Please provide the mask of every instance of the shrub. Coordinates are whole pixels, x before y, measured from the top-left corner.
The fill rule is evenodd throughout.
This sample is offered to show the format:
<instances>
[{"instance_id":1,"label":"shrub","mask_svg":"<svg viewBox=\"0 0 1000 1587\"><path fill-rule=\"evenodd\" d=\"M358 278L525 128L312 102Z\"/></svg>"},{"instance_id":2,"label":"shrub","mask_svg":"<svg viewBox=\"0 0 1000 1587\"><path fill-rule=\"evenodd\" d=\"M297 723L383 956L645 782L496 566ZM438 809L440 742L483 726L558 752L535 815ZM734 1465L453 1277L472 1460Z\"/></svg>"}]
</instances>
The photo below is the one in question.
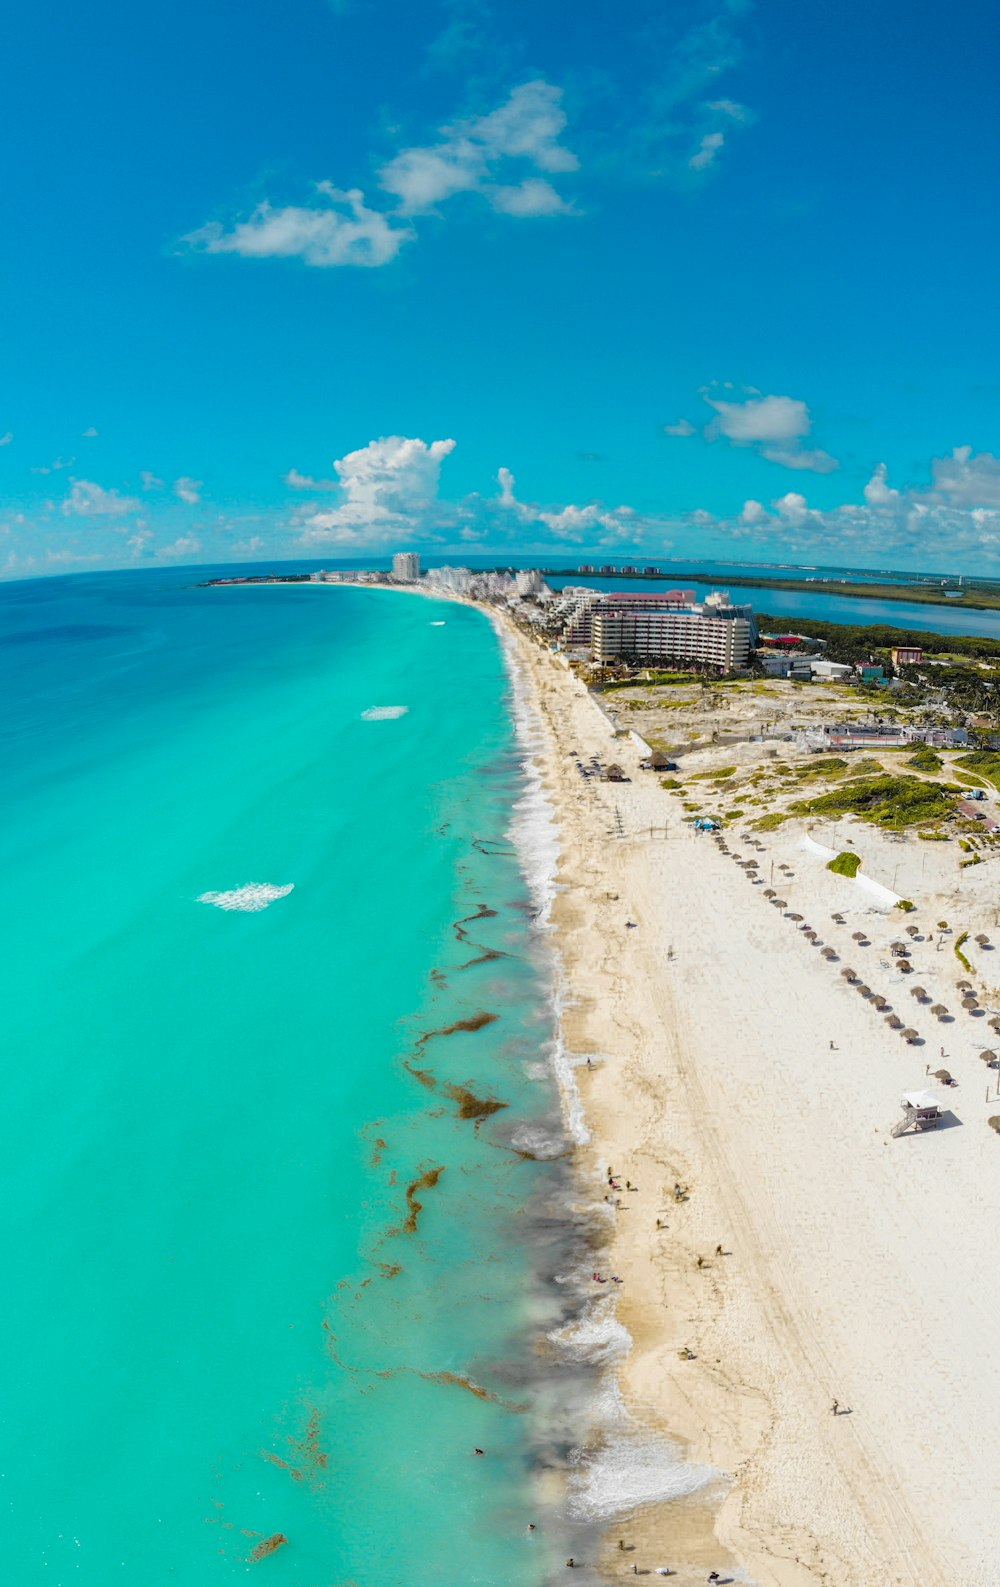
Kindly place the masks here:
<instances>
[{"instance_id":1,"label":"shrub","mask_svg":"<svg viewBox=\"0 0 1000 1587\"><path fill-rule=\"evenodd\" d=\"M827 864L827 868L836 874L843 875L852 879L856 876L861 864L861 857L855 853L843 851Z\"/></svg>"},{"instance_id":2,"label":"shrub","mask_svg":"<svg viewBox=\"0 0 1000 1587\"><path fill-rule=\"evenodd\" d=\"M917 833L918 838L925 841L950 841L950 835L943 831L937 830L923 831Z\"/></svg>"},{"instance_id":3,"label":"shrub","mask_svg":"<svg viewBox=\"0 0 1000 1587\"><path fill-rule=\"evenodd\" d=\"M669 790L675 790L683 788L684 785L677 779L668 777L660 780L660 787Z\"/></svg>"},{"instance_id":4,"label":"shrub","mask_svg":"<svg viewBox=\"0 0 1000 1587\"><path fill-rule=\"evenodd\" d=\"M786 820L790 819L790 814L782 812L772 812L757 819L753 824L755 830L762 831L774 830L781 826Z\"/></svg>"},{"instance_id":5,"label":"shrub","mask_svg":"<svg viewBox=\"0 0 1000 1587\"><path fill-rule=\"evenodd\" d=\"M967 941L969 934L966 930L955 940L954 949L956 955L963 967L969 974L973 974L973 968L969 961L961 950L963 945ZM975 863L973 862L963 862L963 864Z\"/></svg>"},{"instance_id":6,"label":"shrub","mask_svg":"<svg viewBox=\"0 0 1000 1587\"><path fill-rule=\"evenodd\" d=\"M909 757L906 764L918 771L931 774L941 771L943 764L942 758L930 747L925 747Z\"/></svg>"},{"instance_id":7,"label":"shrub","mask_svg":"<svg viewBox=\"0 0 1000 1587\"><path fill-rule=\"evenodd\" d=\"M916 907L912 901L907 899L899 899L895 907L904 912L912 912Z\"/></svg>"},{"instance_id":8,"label":"shrub","mask_svg":"<svg viewBox=\"0 0 1000 1587\"><path fill-rule=\"evenodd\" d=\"M790 814L831 816L854 814L861 819L889 830L900 831L919 823L940 820L951 812L951 802L941 788L913 776L882 775L856 778L810 800L796 802L790 808Z\"/></svg>"}]
</instances>

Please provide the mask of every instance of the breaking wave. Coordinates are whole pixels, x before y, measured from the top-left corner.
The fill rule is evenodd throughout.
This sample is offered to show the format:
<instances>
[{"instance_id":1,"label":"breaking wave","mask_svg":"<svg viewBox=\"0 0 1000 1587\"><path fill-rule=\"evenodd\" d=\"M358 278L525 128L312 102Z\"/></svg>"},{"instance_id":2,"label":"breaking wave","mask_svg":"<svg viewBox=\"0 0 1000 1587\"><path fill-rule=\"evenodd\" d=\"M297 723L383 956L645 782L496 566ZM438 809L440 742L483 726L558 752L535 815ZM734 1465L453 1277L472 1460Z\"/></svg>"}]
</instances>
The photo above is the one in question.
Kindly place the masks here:
<instances>
[{"instance_id":1,"label":"breaking wave","mask_svg":"<svg viewBox=\"0 0 1000 1587\"><path fill-rule=\"evenodd\" d=\"M368 708L361 713L361 719L368 721L392 720L403 716L409 711L407 706L377 706Z\"/></svg>"},{"instance_id":2,"label":"breaking wave","mask_svg":"<svg viewBox=\"0 0 1000 1587\"><path fill-rule=\"evenodd\" d=\"M227 911L258 912L268 908L273 902L290 894L295 884L280 885L257 883L249 883L228 891L208 891L200 895L197 900Z\"/></svg>"}]
</instances>

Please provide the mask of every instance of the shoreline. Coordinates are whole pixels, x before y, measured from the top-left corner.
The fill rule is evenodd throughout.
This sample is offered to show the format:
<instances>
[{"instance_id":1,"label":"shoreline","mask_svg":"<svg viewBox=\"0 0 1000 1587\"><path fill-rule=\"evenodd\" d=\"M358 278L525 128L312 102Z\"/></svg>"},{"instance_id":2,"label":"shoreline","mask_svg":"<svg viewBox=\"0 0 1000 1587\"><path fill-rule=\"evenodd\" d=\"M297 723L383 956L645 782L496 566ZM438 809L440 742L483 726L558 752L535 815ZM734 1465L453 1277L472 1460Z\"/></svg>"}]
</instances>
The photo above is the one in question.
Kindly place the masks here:
<instances>
[{"instance_id":1,"label":"shoreline","mask_svg":"<svg viewBox=\"0 0 1000 1587\"><path fill-rule=\"evenodd\" d=\"M539 923L557 962L564 1122L577 1119L573 1157L580 1227L608 1226L600 1272L621 1274L624 1283L582 1297L591 1363L603 1372L602 1427L568 1472L569 1498L602 1483L606 1502L586 1515L586 1536L600 1523L605 1540L576 1581L616 1581L669 1566L679 1587L703 1583L709 1570L762 1587L954 1587L993 1587L1000 1526L992 1508L999 1408L986 1345L999 1294L983 1254L991 1250L1000 1158L985 1123L975 1023L945 1032L960 1081L954 1128L899 1143L888 1140L900 1092L923 1082L936 1046L916 1054L882 1024L824 960L733 864L733 852L695 834L654 775L638 771L638 748L612 731L581 683L497 609L436 591L407 591L478 607L498 632L513 690L542 728L542 744L520 744L540 774L558 826L559 852L550 925ZM929 847L844 824L818 833L833 849L858 836L867 870L919 900L914 969L952 1003L954 966L926 934L939 914L975 931L996 922L988 882L923 879ZM908 989L887 955L899 925L885 903L829 874L793 827L780 829L763 846L787 874L797 904L852 958L849 926L870 929L866 974L906 1014ZM572 752L609 759L611 748L632 780L622 786L579 777ZM976 960L986 1002L1000 1006L1000 954ZM637 1187L618 1212L606 1203L610 1168ZM851 916L841 939L829 924L831 907Z\"/></svg>"}]
</instances>

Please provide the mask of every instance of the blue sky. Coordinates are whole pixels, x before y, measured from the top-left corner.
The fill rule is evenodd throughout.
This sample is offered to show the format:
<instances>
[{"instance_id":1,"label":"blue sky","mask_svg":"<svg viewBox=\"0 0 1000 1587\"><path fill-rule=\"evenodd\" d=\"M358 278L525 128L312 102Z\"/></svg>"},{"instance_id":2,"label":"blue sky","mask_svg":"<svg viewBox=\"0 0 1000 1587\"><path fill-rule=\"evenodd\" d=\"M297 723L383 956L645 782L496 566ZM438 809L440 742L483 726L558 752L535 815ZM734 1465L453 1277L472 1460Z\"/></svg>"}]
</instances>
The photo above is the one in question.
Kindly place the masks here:
<instances>
[{"instance_id":1,"label":"blue sky","mask_svg":"<svg viewBox=\"0 0 1000 1587\"><path fill-rule=\"evenodd\" d=\"M0 128L7 157L0 269L5 310L0 408L0 567L8 578L84 568L268 557L347 556L411 545L471 555L540 550L835 561L995 572L1000 557L1000 337L997 325L998 28L987 0L817 7L776 0L633 4L447 0L415 6L380 0L182 1L169 8L13 0L6 10Z\"/></svg>"}]
</instances>

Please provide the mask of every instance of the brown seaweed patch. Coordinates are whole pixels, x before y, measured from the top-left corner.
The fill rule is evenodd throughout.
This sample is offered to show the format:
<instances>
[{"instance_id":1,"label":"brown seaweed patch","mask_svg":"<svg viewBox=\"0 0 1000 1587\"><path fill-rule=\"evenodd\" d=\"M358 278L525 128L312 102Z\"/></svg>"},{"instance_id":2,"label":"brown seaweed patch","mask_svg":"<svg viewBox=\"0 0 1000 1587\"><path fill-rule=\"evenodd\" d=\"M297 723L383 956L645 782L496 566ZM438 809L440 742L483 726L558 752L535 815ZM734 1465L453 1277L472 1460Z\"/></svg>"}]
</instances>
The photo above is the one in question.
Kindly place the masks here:
<instances>
[{"instance_id":1,"label":"brown seaweed patch","mask_svg":"<svg viewBox=\"0 0 1000 1587\"><path fill-rule=\"evenodd\" d=\"M416 1233L419 1216L423 1209L423 1204L418 1198L418 1191L435 1188L444 1170L443 1166L427 1170L410 1184L406 1190L406 1200L410 1211L403 1226L405 1233Z\"/></svg>"},{"instance_id":2,"label":"brown seaweed patch","mask_svg":"<svg viewBox=\"0 0 1000 1587\"><path fill-rule=\"evenodd\" d=\"M453 922L453 928L459 941L468 941L468 934L464 929L464 927L475 922L491 918L495 918L498 912L484 903L479 905L478 910L473 914Z\"/></svg>"},{"instance_id":3,"label":"brown seaweed patch","mask_svg":"<svg viewBox=\"0 0 1000 1587\"><path fill-rule=\"evenodd\" d=\"M278 1532L261 1540L250 1553L249 1558L250 1562L256 1562L274 1553L283 1546L287 1545L288 1539L284 1533Z\"/></svg>"},{"instance_id":4,"label":"brown seaweed patch","mask_svg":"<svg viewBox=\"0 0 1000 1587\"><path fill-rule=\"evenodd\" d=\"M289 1473L295 1481L303 1480L303 1472L293 1466L287 1461L275 1453L261 1448L259 1454L262 1459Z\"/></svg>"},{"instance_id":5,"label":"brown seaweed patch","mask_svg":"<svg viewBox=\"0 0 1000 1587\"><path fill-rule=\"evenodd\" d=\"M445 1027L426 1032L418 1039L417 1046L418 1050L431 1040L438 1037L443 1037L462 1032L474 1033L497 1021L499 1017L496 1013L482 1011L472 1016L456 1021ZM418 1071L410 1071L419 1074Z\"/></svg>"},{"instance_id":6,"label":"brown seaweed patch","mask_svg":"<svg viewBox=\"0 0 1000 1587\"><path fill-rule=\"evenodd\" d=\"M444 1088L447 1095L458 1104L459 1117L463 1119L474 1120L477 1125L494 1114L508 1107L508 1103L491 1098L479 1098L469 1088L448 1084Z\"/></svg>"},{"instance_id":7,"label":"brown seaweed patch","mask_svg":"<svg viewBox=\"0 0 1000 1587\"><path fill-rule=\"evenodd\" d=\"M481 954L456 967L458 971L464 971L481 964L487 963L507 958L509 955L498 949L485 949Z\"/></svg>"},{"instance_id":8,"label":"brown seaweed patch","mask_svg":"<svg viewBox=\"0 0 1000 1587\"><path fill-rule=\"evenodd\" d=\"M320 1431L321 1423L319 1409L313 1409L310 1413L303 1436L298 1440L290 1440L290 1445L299 1460L301 1474L315 1474L326 1469L328 1465L328 1456L320 1442Z\"/></svg>"},{"instance_id":9,"label":"brown seaweed patch","mask_svg":"<svg viewBox=\"0 0 1000 1587\"><path fill-rule=\"evenodd\" d=\"M398 1275L402 1270L402 1265L398 1263L386 1263L384 1262L379 1264L383 1276L387 1279L391 1279Z\"/></svg>"},{"instance_id":10,"label":"brown seaweed patch","mask_svg":"<svg viewBox=\"0 0 1000 1587\"><path fill-rule=\"evenodd\" d=\"M387 1143L382 1137L377 1137L374 1146L370 1162L370 1167L378 1167L381 1163L384 1152L387 1150Z\"/></svg>"},{"instance_id":11,"label":"brown seaweed patch","mask_svg":"<svg viewBox=\"0 0 1000 1587\"><path fill-rule=\"evenodd\" d=\"M426 1069L419 1069L408 1060L404 1059L403 1066L419 1083L427 1089L432 1091L436 1089L437 1083L433 1073Z\"/></svg>"}]
</instances>

